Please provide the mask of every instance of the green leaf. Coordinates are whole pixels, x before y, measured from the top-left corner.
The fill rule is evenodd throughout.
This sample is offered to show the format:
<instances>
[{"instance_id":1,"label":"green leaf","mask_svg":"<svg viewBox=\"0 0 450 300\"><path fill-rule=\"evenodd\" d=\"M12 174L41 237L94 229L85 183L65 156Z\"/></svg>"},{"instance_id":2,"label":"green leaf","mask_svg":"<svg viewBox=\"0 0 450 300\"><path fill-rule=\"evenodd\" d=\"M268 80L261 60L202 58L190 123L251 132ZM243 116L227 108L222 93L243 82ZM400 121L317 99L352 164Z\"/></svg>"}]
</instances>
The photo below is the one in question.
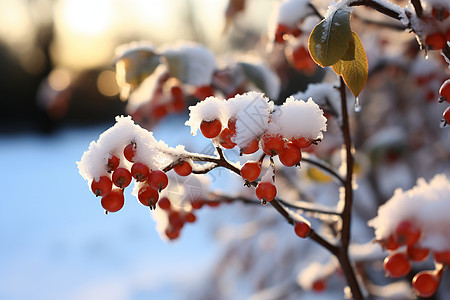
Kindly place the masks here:
<instances>
[{"instance_id":1,"label":"green leaf","mask_svg":"<svg viewBox=\"0 0 450 300\"><path fill-rule=\"evenodd\" d=\"M334 64L340 60L346 52L350 41L352 40L352 34L350 26L350 12L340 9L338 9L327 18L321 21L313 30L309 38L309 50L314 61L319 65L323 67L330 66Z\"/></svg>"},{"instance_id":2,"label":"green leaf","mask_svg":"<svg viewBox=\"0 0 450 300\"><path fill-rule=\"evenodd\" d=\"M343 77L344 81L349 88L351 90L355 97L357 97L364 87L367 81L368 75L368 66L367 57L362 43L358 35L354 32L352 32L353 40L349 44L347 51L342 58L335 64L332 67L335 72Z\"/></svg>"}]
</instances>

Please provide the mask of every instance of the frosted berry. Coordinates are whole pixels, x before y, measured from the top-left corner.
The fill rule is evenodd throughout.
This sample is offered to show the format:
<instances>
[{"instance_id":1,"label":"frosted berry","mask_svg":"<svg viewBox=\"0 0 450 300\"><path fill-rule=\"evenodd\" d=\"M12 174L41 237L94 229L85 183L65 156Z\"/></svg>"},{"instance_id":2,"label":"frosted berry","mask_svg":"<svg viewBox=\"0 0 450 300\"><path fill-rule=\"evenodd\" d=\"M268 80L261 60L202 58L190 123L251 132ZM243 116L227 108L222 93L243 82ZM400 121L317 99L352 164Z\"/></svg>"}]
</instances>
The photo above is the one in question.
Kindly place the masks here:
<instances>
[{"instance_id":1,"label":"frosted berry","mask_svg":"<svg viewBox=\"0 0 450 300\"><path fill-rule=\"evenodd\" d=\"M235 135L236 131L236 121L238 121L234 118L230 118L227 123L227 126Z\"/></svg>"},{"instance_id":2,"label":"frosted berry","mask_svg":"<svg viewBox=\"0 0 450 300\"><path fill-rule=\"evenodd\" d=\"M434 18L440 21L442 21L448 18L449 16L449 12L447 9L443 8L438 8L433 6L432 9L432 14Z\"/></svg>"},{"instance_id":3,"label":"frosted berry","mask_svg":"<svg viewBox=\"0 0 450 300\"><path fill-rule=\"evenodd\" d=\"M140 202L142 204L151 208L149 209L154 209L156 204L157 203L159 198L159 194L157 190L148 185L145 185L139 189L138 194L138 199Z\"/></svg>"},{"instance_id":4,"label":"frosted berry","mask_svg":"<svg viewBox=\"0 0 450 300\"><path fill-rule=\"evenodd\" d=\"M207 98L207 97L214 96L214 87L208 85L206 86L201 86L197 87L194 93L194 96L201 100L203 100Z\"/></svg>"},{"instance_id":5,"label":"frosted berry","mask_svg":"<svg viewBox=\"0 0 450 300\"><path fill-rule=\"evenodd\" d=\"M256 194L257 198L261 201L262 204L266 204L268 202L272 201L275 197L277 193L276 186L269 182L259 182L256 188Z\"/></svg>"},{"instance_id":6,"label":"frosted berry","mask_svg":"<svg viewBox=\"0 0 450 300\"><path fill-rule=\"evenodd\" d=\"M184 225L184 221L179 211L170 211L169 214L168 219L171 226L177 229L181 229Z\"/></svg>"},{"instance_id":7,"label":"frosted berry","mask_svg":"<svg viewBox=\"0 0 450 300\"><path fill-rule=\"evenodd\" d=\"M122 189L114 188L106 195L102 197L101 202L102 207L108 212L116 212L120 210L124 205L124 198L123 191Z\"/></svg>"},{"instance_id":8,"label":"frosted berry","mask_svg":"<svg viewBox=\"0 0 450 300\"><path fill-rule=\"evenodd\" d=\"M132 178L131 172L127 170L129 169L123 168L118 168L113 172L112 176L112 180L114 184L118 187L123 188L127 187L131 182Z\"/></svg>"},{"instance_id":9,"label":"frosted berry","mask_svg":"<svg viewBox=\"0 0 450 300\"><path fill-rule=\"evenodd\" d=\"M256 180L259 176L261 172L261 162L249 161L242 166L241 171L241 175L243 179L248 181L251 182Z\"/></svg>"},{"instance_id":10,"label":"frosted berry","mask_svg":"<svg viewBox=\"0 0 450 300\"><path fill-rule=\"evenodd\" d=\"M279 158L281 162L284 166L291 167L296 165L300 163L302 156L300 149L293 144L294 143L288 142L290 143L287 143L285 148L279 153Z\"/></svg>"},{"instance_id":11,"label":"frosted berry","mask_svg":"<svg viewBox=\"0 0 450 300\"><path fill-rule=\"evenodd\" d=\"M440 88L439 93L441 97L441 101L446 101L450 103L450 79L448 79L442 84Z\"/></svg>"},{"instance_id":12,"label":"frosted berry","mask_svg":"<svg viewBox=\"0 0 450 300\"><path fill-rule=\"evenodd\" d=\"M433 295L436 291L438 287L440 282L440 278L439 277L435 272L436 271L421 271L415 275L412 281L412 285L414 290L421 296L419 297L429 297Z\"/></svg>"},{"instance_id":13,"label":"frosted berry","mask_svg":"<svg viewBox=\"0 0 450 300\"><path fill-rule=\"evenodd\" d=\"M383 266L384 266L384 269L388 275L394 278L396 278L404 276L408 274L411 269L411 265L406 254L402 253L403 252L400 252L392 254L385 258Z\"/></svg>"},{"instance_id":14,"label":"frosted berry","mask_svg":"<svg viewBox=\"0 0 450 300\"><path fill-rule=\"evenodd\" d=\"M168 183L168 178L165 172L164 172L160 170L153 170L149 175L148 182L150 185L150 186L159 191L167 187Z\"/></svg>"},{"instance_id":15,"label":"frosted berry","mask_svg":"<svg viewBox=\"0 0 450 300\"><path fill-rule=\"evenodd\" d=\"M112 172L116 170L119 165L120 161L120 160L117 156L113 155L109 155L111 156L108 158L107 167L106 165L107 171L108 172Z\"/></svg>"},{"instance_id":16,"label":"frosted berry","mask_svg":"<svg viewBox=\"0 0 450 300\"><path fill-rule=\"evenodd\" d=\"M434 260L439 263L443 263L449 265L450 263L450 251L446 250L442 251L436 251L432 254L434 254Z\"/></svg>"},{"instance_id":17,"label":"frosted berry","mask_svg":"<svg viewBox=\"0 0 450 300\"><path fill-rule=\"evenodd\" d=\"M400 245L398 243L394 235L390 235L386 240L382 241L382 244L385 249L390 250L394 250L398 249Z\"/></svg>"},{"instance_id":18,"label":"frosted berry","mask_svg":"<svg viewBox=\"0 0 450 300\"><path fill-rule=\"evenodd\" d=\"M447 107L445 111L443 113L443 125L445 126L449 124L450 124L450 106L448 107Z\"/></svg>"},{"instance_id":19,"label":"frosted berry","mask_svg":"<svg viewBox=\"0 0 450 300\"><path fill-rule=\"evenodd\" d=\"M192 210L193 209L199 209L203 207L204 203L204 201L200 199L196 199L198 200L191 201Z\"/></svg>"},{"instance_id":20,"label":"frosted berry","mask_svg":"<svg viewBox=\"0 0 450 300\"><path fill-rule=\"evenodd\" d=\"M131 168L131 172L132 176L137 180L135 181L141 182L147 180L147 179L149 175L150 171L148 166L142 163L134 163Z\"/></svg>"},{"instance_id":21,"label":"frosted berry","mask_svg":"<svg viewBox=\"0 0 450 300\"><path fill-rule=\"evenodd\" d=\"M218 136L222 130L222 125L220 121L221 120L214 119L216 120L209 121L203 120L200 125L200 129L202 133L206 138L210 138L210 139L214 138Z\"/></svg>"},{"instance_id":22,"label":"frosted berry","mask_svg":"<svg viewBox=\"0 0 450 300\"><path fill-rule=\"evenodd\" d=\"M166 197L162 197L164 198L159 199L158 204L159 207L164 210L170 210L171 206L170 200Z\"/></svg>"},{"instance_id":23,"label":"frosted berry","mask_svg":"<svg viewBox=\"0 0 450 300\"><path fill-rule=\"evenodd\" d=\"M165 231L165 234L169 240L174 240L178 238L180 234L180 229L171 227L167 227Z\"/></svg>"},{"instance_id":24,"label":"frosted berry","mask_svg":"<svg viewBox=\"0 0 450 300\"><path fill-rule=\"evenodd\" d=\"M293 138L291 141L296 147L301 148L305 148L311 146L313 140L302 137L298 137L300 138Z\"/></svg>"},{"instance_id":25,"label":"frosted berry","mask_svg":"<svg viewBox=\"0 0 450 300\"><path fill-rule=\"evenodd\" d=\"M231 149L235 147L236 145L237 144L233 142L231 138L235 135L235 132L228 128L224 128L221 132L219 136L221 146L227 149Z\"/></svg>"},{"instance_id":26,"label":"frosted berry","mask_svg":"<svg viewBox=\"0 0 450 300\"><path fill-rule=\"evenodd\" d=\"M412 245L407 247L407 254L409 258L413 261L418 262L426 260L430 252L430 250L429 249L417 247L416 245Z\"/></svg>"},{"instance_id":27,"label":"frosted berry","mask_svg":"<svg viewBox=\"0 0 450 300\"><path fill-rule=\"evenodd\" d=\"M395 235L396 239L400 246L401 245L405 245L410 246L415 244L419 239L421 235L421 233L420 229L411 222L409 221L403 221L398 224L396 229L395 231Z\"/></svg>"},{"instance_id":28,"label":"frosted berry","mask_svg":"<svg viewBox=\"0 0 450 300\"><path fill-rule=\"evenodd\" d=\"M326 288L326 284L325 280L317 280L313 283L312 288L312 290L316 292L321 292L325 290Z\"/></svg>"},{"instance_id":29,"label":"frosted berry","mask_svg":"<svg viewBox=\"0 0 450 300\"><path fill-rule=\"evenodd\" d=\"M97 196L103 196L107 194L111 191L112 187L112 182L110 178L106 176L102 176L97 180L93 180L91 184L91 189L93 193Z\"/></svg>"},{"instance_id":30,"label":"frosted berry","mask_svg":"<svg viewBox=\"0 0 450 300\"><path fill-rule=\"evenodd\" d=\"M446 38L442 32L434 32L436 33L429 34L425 39L425 44L429 46L431 50L438 50L443 49L447 42Z\"/></svg>"},{"instance_id":31,"label":"frosted berry","mask_svg":"<svg viewBox=\"0 0 450 300\"><path fill-rule=\"evenodd\" d=\"M284 43L285 41L285 36L290 33L288 32L290 31L288 26L284 24L278 24L276 29L275 36L275 42L278 43Z\"/></svg>"},{"instance_id":32,"label":"frosted berry","mask_svg":"<svg viewBox=\"0 0 450 300\"><path fill-rule=\"evenodd\" d=\"M276 155L283 150L284 150L285 144L285 143L281 135L277 134L278 135L273 135L267 134L262 137L261 143L261 147L262 149L267 155L274 156Z\"/></svg>"},{"instance_id":33,"label":"frosted berry","mask_svg":"<svg viewBox=\"0 0 450 300\"><path fill-rule=\"evenodd\" d=\"M259 150L259 141L258 139L254 139L251 143L242 149L241 150L241 154L250 154L254 153Z\"/></svg>"},{"instance_id":34,"label":"frosted berry","mask_svg":"<svg viewBox=\"0 0 450 300\"><path fill-rule=\"evenodd\" d=\"M179 175L182 176L187 176L191 174L192 172L192 167L190 163L186 161L181 161L181 162L174 166L173 170Z\"/></svg>"},{"instance_id":35,"label":"frosted berry","mask_svg":"<svg viewBox=\"0 0 450 300\"><path fill-rule=\"evenodd\" d=\"M124 155L127 160L131 162L134 162L134 157L136 153L136 143L133 142L124 147Z\"/></svg>"},{"instance_id":36,"label":"frosted berry","mask_svg":"<svg viewBox=\"0 0 450 300\"><path fill-rule=\"evenodd\" d=\"M307 237L311 229L308 223L301 221L297 221L299 222L295 222L294 229L296 235L302 238L306 238Z\"/></svg>"},{"instance_id":37,"label":"frosted berry","mask_svg":"<svg viewBox=\"0 0 450 300\"><path fill-rule=\"evenodd\" d=\"M187 212L184 217L186 221L186 222L190 223L194 223L196 220L196 216L191 212Z\"/></svg>"}]
</instances>

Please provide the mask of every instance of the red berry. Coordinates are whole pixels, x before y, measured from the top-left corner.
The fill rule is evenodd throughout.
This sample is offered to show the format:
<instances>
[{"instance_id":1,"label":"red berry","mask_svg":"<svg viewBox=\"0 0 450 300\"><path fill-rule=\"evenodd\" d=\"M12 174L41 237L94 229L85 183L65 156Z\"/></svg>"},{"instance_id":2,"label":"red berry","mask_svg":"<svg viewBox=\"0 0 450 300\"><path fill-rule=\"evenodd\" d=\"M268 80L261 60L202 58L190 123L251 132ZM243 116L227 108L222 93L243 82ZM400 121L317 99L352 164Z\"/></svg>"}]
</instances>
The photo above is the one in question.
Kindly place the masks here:
<instances>
[{"instance_id":1,"label":"red berry","mask_svg":"<svg viewBox=\"0 0 450 300\"><path fill-rule=\"evenodd\" d=\"M162 104L154 106L151 112L151 117L155 119L160 119L164 117L168 114L169 110L169 108L167 104Z\"/></svg>"},{"instance_id":2,"label":"red berry","mask_svg":"<svg viewBox=\"0 0 450 300\"><path fill-rule=\"evenodd\" d=\"M261 172L261 163L259 162L251 161L244 164L241 169L241 175L243 179L248 181L251 182L256 180L259 176Z\"/></svg>"},{"instance_id":3,"label":"red berry","mask_svg":"<svg viewBox=\"0 0 450 300\"><path fill-rule=\"evenodd\" d=\"M444 8L437 8L433 6L432 9L432 13L433 17L440 21L442 21L449 17L449 12Z\"/></svg>"},{"instance_id":4,"label":"red berry","mask_svg":"<svg viewBox=\"0 0 450 300\"><path fill-rule=\"evenodd\" d=\"M394 250L398 249L400 245L398 243L394 235L390 235L387 240L382 241L383 247L388 250Z\"/></svg>"},{"instance_id":5,"label":"red berry","mask_svg":"<svg viewBox=\"0 0 450 300\"><path fill-rule=\"evenodd\" d=\"M178 228L168 227L165 231L166 236L171 240L174 240L178 238L180 234L180 229Z\"/></svg>"},{"instance_id":6,"label":"red berry","mask_svg":"<svg viewBox=\"0 0 450 300\"><path fill-rule=\"evenodd\" d=\"M168 183L168 178L165 172L164 172L160 170L153 170L155 171L151 171L149 175L148 182L150 185L150 186L159 191L167 187Z\"/></svg>"},{"instance_id":7,"label":"red berry","mask_svg":"<svg viewBox=\"0 0 450 300\"><path fill-rule=\"evenodd\" d=\"M144 181L148 178L150 171L148 166L142 163L135 163L132 165L131 172L132 176L136 179L136 181L140 182Z\"/></svg>"},{"instance_id":8,"label":"red berry","mask_svg":"<svg viewBox=\"0 0 450 300\"><path fill-rule=\"evenodd\" d=\"M203 120L200 125L200 129L202 133L206 138L210 138L211 139L216 137L221 133L222 129L222 125L220 121L221 120L215 119L211 121L209 121Z\"/></svg>"},{"instance_id":9,"label":"red berry","mask_svg":"<svg viewBox=\"0 0 450 300\"><path fill-rule=\"evenodd\" d=\"M290 31L288 26L284 24L278 24L276 29L275 36L275 42L278 43L284 43L285 41L285 37L289 32Z\"/></svg>"},{"instance_id":10,"label":"red berry","mask_svg":"<svg viewBox=\"0 0 450 300\"><path fill-rule=\"evenodd\" d=\"M157 203L159 198L159 194L157 190L148 185L145 185L139 189L138 194L138 199L140 203L146 206L148 206L152 209L154 209L156 204Z\"/></svg>"},{"instance_id":11,"label":"red berry","mask_svg":"<svg viewBox=\"0 0 450 300\"><path fill-rule=\"evenodd\" d=\"M301 29L297 27L294 28L290 31L292 36L297 37L298 37L303 33Z\"/></svg>"},{"instance_id":12,"label":"red berry","mask_svg":"<svg viewBox=\"0 0 450 300\"><path fill-rule=\"evenodd\" d=\"M216 207L220 206L221 202L219 201L214 201L211 200L203 202L210 207Z\"/></svg>"},{"instance_id":13,"label":"red berry","mask_svg":"<svg viewBox=\"0 0 450 300\"><path fill-rule=\"evenodd\" d=\"M425 39L425 44L429 46L431 50L438 50L443 49L447 42L446 38L442 32L435 32L433 33L428 35Z\"/></svg>"},{"instance_id":14,"label":"red berry","mask_svg":"<svg viewBox=\"0 0 450 300\"><path fill-rule=\"evenodd\" d=\"M450 79L447 79L441 86L439 91L440 97L441 95L442 100L444 100L450 103Z\"/></svg>"},{"instance_id":15,"label":"red berry","mask_svg":"<svg viewBox=\"0 0 450 300\"><path fill-rule=\"evenodd\" d=\"M234 118L230 118L227 123L227 127L233 132L234 135L236 132L236 121L238 121Z\"/></svg>"},{"instance_id":16,"label":"red berry","mask_svg":"<svg viewBox=\"0 0 450 300\"><path fill-rule=\"evenodd\" d=\"M310 231L310 225L305 222L301 221L297 222L295 222L294 229L296 235L302 238L306 238L308 235Z\"/></svg>"},{"instance_id":17,"label":"red berry","mask_svg":"<svg viewBox=\"0 0 450 300\"><path fill-rule=\"evenodd\" d=\"M204 201L200 199L198 199L191 202L191 204L192 208L195 209L199 209L203 207L204 203Z\"/></svg>"},{"instance_id":18,"label":"red berry","mask_svg":"<svg viewBox=\"0 0 450 300\"><path fill-rule=\"evenodd\" d=\"M131 182L132 178L131 172L127 170L129 169L123 168L118 168L113 172L112 176L112 180L114 184L118 187L123 188L127 187Z\"/></svg>"},{"instance_id":19,"label":"red berry","mask_svg":"<svg viewBox=\"0 0 450 300\"><path fill-rule=\"evenodd\" d=\"M409 258L413 261L417 262L424 261L428 256L430 252L430 250L425 248L421 248L414 245L407 247L407 254Z\"/></svg>"},{"instance_id":20,"label":"red berry","mask_svg":"<svg viewBox=\"0 0 450 300\"><path fill-rule=\"evenodd\" d=\"M439 263L450 264L450 251L446 250L448 251L443 250L445 251L436 251L432 254L434 254L434 260Z\"/></svg>"},{"instance_id":21,"label":"red berry","mask_svg":"<svg viewBox=\"0 0 450 300\"><path fill-rule=\"evenodd\" d=\"M397 241L399 245L405 245L410 246L416 243L419 239L421 235L421 232L419 228L414 225L409 221L403 221L398 224L396 229L395 232L395 236Z\"/></svg>"},{"instance_id":22,"label":"red berry","mask_svg":"<svg viewBox=\"0 0 450 300\"><path fill-rule=\"evenodd\" d=\"M296 147L301 148L305 148L311 146L313 140L302 137L298 137L300 138L295 138L291 139L291 141Z\"/></svg>"},{"instance_id":23,"label":"red berry","mask_svg":"<svg viewBox=\"0 0 450 300\"><path fill-rule=\"evenodd\" d=\"M174 101L179 100L183 101L184 103L184 97L183 92L180 86L172 86L170 91L172 96L174 100Z\"/></svg>"},{"instance_id":24,"label":"red berry","mask_svg":"<svg viewBox=\"0 0 450 300\"><path fill-rule=\"evenodd\" d=\"M277 193L276 186L269 182L259 182L256 188L256 195L259 200L261 200L261 203L264 204L273 200L275 197Z\"/></svg>"},{"instance_id":25,"label":"red berry","mask_svg":"<svg viewBox=\"0 0 450 300\"><path fill-rule=\"evenodd\" d=\"M187 212L184 217L186 221L186 222L190 223L194 223L196 220L196 216L191 212Z\"/></svg>"},{"instance_id":26,"label":"red berry","mask_svg":"<svg viewBox=\"0 0 450 300\"><path fill-rule=\"evenodd\" d=\"M124 148L124 155L127 160L131 162L134 162L134 157L136 153L136 143L133 142L129 144Z\"/></svg>"},{"instance_id":27,"label":"red berry","mask_svg":"<svg viewBox=\"0 0 450 300\"><path fill-rule=\"evenodd\" d=\"M214 87L207 85L209 86L201 86L197 87L194 93L194 96L201 100L203 100L207 98L207 97L214 96Z\"/></svg>"},{"instance_id":28,"label":"red berry","mask_svg":"<svg viewBox=\"0 0 450 300\"><path fill-rule=\"evenodd\" d=\"M312 287L313 291L317 292L321 292L325 290L326 288L326 284L325 280L317 280L313 283Z\"/></svg>"},{"instance_id":29,"label":"red berry","mask_svg":"<svg viewBox=\"0 0 450 300\"><path fill-rule=\"evenodd\" d=\"M192 167L190 163L186 161L182 161L179 163L173 168L176 173L181 176L187 176L191 174L192 172Z\"/></svg>"},{"instance_id":30,"label":"red berry","mask_svg":"<svg viewBox=\"0 0 450 300\"><path fill-rule=\"evenodd\" d=\"M404 276L408 274L411 268L411 265L406 254L402 253L403 252L400 252L392 254L385 258L384 263L384 268L387 274L392 277L396 278Z\"/></svg>"},{"instance_id":31,"label":"red berry","mask_svg":"<svg viewBox=\"0 0 450 300\"><path fill-rule=\"evenodd\" d=\"M261 143L261 147L262 149L267 155L274 156L276 155L283 150L284 150L285 144L285 143L281 135L277 134L278 135L271 135L267 134L262 137Z\"/></svg>"},{"instance_id":32,"label":"red berry","mask_svg":"<svg viewBox=\"0 0 450 300\"><path fill-rule=\"evenodd\" d=\"M169 199L166 197L162 197L164 198L159 199L158 204L159 207L164 210L169 210L171 208L171 204Z\"/></svg>"},{"instance_id":33,"label":"red berry","mask_svg":"<svg viewBox=\"0 0 450 300\"><path fill-rule=\"evenodd\" d=\"M107 168L107 172L112 172L117 169L118 165L119 167L120 159L116 156L111 154L109 158L108 157Z\"/></svg>"},{"instance_id":34,"label":"red berry","mask_svg":"<svg viewBox=\"0 0 450 300\"><path fill-rule=\"evenodd\" d=\"M446 108L446 109L443 113L443 118L444 126L447 126L445 125L450 124L450 106Z\"/></svg>"},{"instance_id":35,"label":"red berry","mask_svg":"<svg viewBox=\"0 0 450 300\"><path fill-rule=\"evenodd\" d=\"M124 203L124 198L123 191L122 189L114 188L107 195L103 196L101 200L101 204L104 209L109 212L116 212L120 210L123 207Z\"/></svg>"},{"instance_id":36,"label":"red berry","mask_svg":"<svg viewBox=\"0 0 450 300\"><path fill-rule=\"evenodd\" d=\"M436 275L435 271L421 271L415 275L412 281L412 285L415 291L419 293L420 297L429 297L433 295L436 291L439 285L440 281L440 279L438 275Z\"/></svg>"},{"instance_id":37,"label":"red berry","mask_svg":"<svg viewBox=\"0 0 450 300\"><path fill-rule=\"evenodd\" d=\"M101 176L98 181L94 179L91 184L91 189L93 193L97 196L103 196L107 194L111 191L112 187L112 182L110 178L106 176Z\"/></svg>"},{"instance_id":38,"label":"red berry","mask_svg":"<svg viewBox=\"0 0 450 300\"><path fill-rule=\"evenodd\" d=\"M254 153L259 150L259 141L258 139L254 139L250 144L245 147L246 148L241 149L241 154L250 154Z\"/></svg>"},{"instance_id":39,"label":"red berry","mask_svg":"<svg viewBox=\"0 0 450 300\"><path fill-rule=\"evenodd\" d=\"M227 149L231 149L235 147L237 145L230 139L236 134L232 130L228 128L224 128L220 134L219 137L221 146Z\"/></svg>"},{"instance_id":40,"label":"red berry","mask_svg":"<svg viewBox=\"0 0 450 300\"><path fill-rule=\"evenodd\" d=\"M183 112L186 108L186 104L184 100L175 98L172 103L172 107L174 112L178 112L179 113Z\"/></svg>"},{"instance_id":41,"label":"red berry","mask_svg":"<svg viewBox=\"0 0 450 300\"><path fill-rule=\"evenodd\" d=\"M290 143L287 143L285 148L279 154L279 158L281 162L284 166L291 167L296 165L300 163L302 156L300 149L293 144L294 143L288 142Z\"/></svg>"},{"instance_id":42,"label":"red berry","mask_svg":"<svg viewBox=\"0 0 450 300\"><path fill-rule=\"evenodd\" d=\"M179 211L170 211L169 214L168 219L171 226L177 229L181 229L184 225L184 222Z\"/></svg>"}]
</instances>

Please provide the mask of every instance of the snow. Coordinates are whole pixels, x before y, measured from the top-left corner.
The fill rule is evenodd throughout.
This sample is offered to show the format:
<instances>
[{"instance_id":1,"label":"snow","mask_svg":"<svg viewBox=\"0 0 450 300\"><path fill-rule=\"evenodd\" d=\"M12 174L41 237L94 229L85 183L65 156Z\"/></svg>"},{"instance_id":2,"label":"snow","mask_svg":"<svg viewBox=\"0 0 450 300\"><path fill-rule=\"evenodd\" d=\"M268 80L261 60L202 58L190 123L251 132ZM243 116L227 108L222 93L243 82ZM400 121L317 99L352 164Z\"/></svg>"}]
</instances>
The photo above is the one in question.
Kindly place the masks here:
<instances>
[{"instance_id":1,"label":"snow","mask_svg":"<svg viewBox=\"0 0 450 300\"><path fill-rule=\"evenodd\" d=\"M213 74L216 69L216 64L214 55L204 46L189 42L180 42L175 45L164 46L160 53L163 58L163 61L168 65L171 75L177 78L182 82L189 85L200 86L209 85L212 81Z\"/></svg>"},{"instance_id":2,"label":"snow","mask_svg":"<svg viewBox=\"0 0 450 300\"><path fill-rule=\"evenodd\" d=\"M309 0L284 0L280 5L278 10L277 21L278 24L284 24L289 27L293 27L297 25L302 20L309 15L313 13L312 9L309 5Z\"/></svg>"},{"instance_id":3,"label":"snow","mask_svg":"<svg viewBox=\"0 0 450 300\"><path fill-rule=\"evenodd\" d=\"M386 203L379 207L377 216L368 222L368 225L375 228L375 232L376 238L380 240L385 239L394 232L397 225L401 222L407 220L411 221L422 230L422 237L420 241L420 245L435 251L450 250L450 237L447 229L450 224L448 217L448 212L450 208L450 180L443 174L438 174L428 183L422 178L418 178L416 186L408 190L397 189L392 197Z\"/></svg>"},{"instance_id":4,"label":"snow","mask_svg":"<svg viewBox=\"0 0 450 300\"><path fill-rule=\"evenodd\" d=\"M322 132L326 130L326 119L323 115L323 112L315 102L310 98L306 102L302 100L297 100L291 95L272 118L271 123L275 124L280 128L279 133L286 138L296 138L303 137L311 139L323 138Z\"/></svg>"},{"instance_id":5,"label":"snow","mask_svg":"<svg viewBox=\"0 0 450 300\"><path fill-rule=\"evenodd\" d=\"M261 93L255 92L249 92L242 95L238 95L233 98L226 100L219 99L215 97L210 97L190 108L190 118L185 124L191 127L192 134L195 135L199 128L202 120L220 119L222 124L226 124L230 118L236 118L236 134L232 139L240 148L244 148L255 139L260 138L264 133L275 134L280 134L286 138L303 137L315 139L323 137L322 131L326 131L326 119L323 115L323 111L319 107L311 98L307 101L297 100L292 96L287 99L283 105L277 106Z\"/></svg>"},{"instance_id":6,"label":"snow","mask_svg":"<svg viewBox=\"0 0 450 300\"><path fill-rule=\"evenodd\" d=\"M195 136L200 128L200 125L203 120L208 121L218 120L221 121L222 125L227 124L229 117L228 108L224 100L212 96L205 99L205 100L198 103L194 106L189 107L190 112L188 121L184 124L191 127L191 134Z\"/></svg>"},{"instance_id":7,"label":"snow","mask_svg":"<svg viewBox=\"0 0 450 300\"><path fill-rule=\"evenodd\" d=\"M116 119L116 124L101 134L98 140L91 142L87 151L85 151L80 161L77 162L80 175L90 184L93 178L98 179L100 176L107 175L106 168L108 158L113 154L120 158L120 167L129 167L130 163L124 158L123 151L126 145L132 142L136 142L136 148L135 161L145 163L151 169L160 169L173 162L175 157L186 154L183 146L177 146L177 148L170 148L162 141L158 141L154 138L153 133L135 124L130 116L118 116Z\"/></svg>"}]
</instances>

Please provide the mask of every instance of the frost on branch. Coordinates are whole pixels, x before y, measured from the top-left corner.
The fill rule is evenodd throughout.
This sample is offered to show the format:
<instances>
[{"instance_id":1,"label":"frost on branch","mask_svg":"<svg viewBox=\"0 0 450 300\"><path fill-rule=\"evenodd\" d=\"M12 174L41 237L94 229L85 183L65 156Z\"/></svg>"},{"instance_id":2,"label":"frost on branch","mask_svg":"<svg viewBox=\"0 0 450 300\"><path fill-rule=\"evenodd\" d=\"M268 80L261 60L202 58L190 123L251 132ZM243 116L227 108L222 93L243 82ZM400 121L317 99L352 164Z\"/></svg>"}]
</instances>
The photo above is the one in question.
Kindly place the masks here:
<instances>
[{"instance_id":1,"label":"frost on branch","mask_svg":"<svg viewBox=\"0 0 450 300\"><path fill-rule=\"evenodd\" d=\"M399 189L396 190L392 198L379 208L377 217L369 221L368 225L375 228L376 239L381 241L386 239L393 234L399 224L403 221L407 221L411 222L421 231L420 246L436 251L450 250L450 237L448 229L450 225L450 221L448 217L448 213L450 209L450 182L444 174L438 174L428 183L422 178L417 181L417 185L411 189L406 191Z\"/></svg>"}]
</instances>

